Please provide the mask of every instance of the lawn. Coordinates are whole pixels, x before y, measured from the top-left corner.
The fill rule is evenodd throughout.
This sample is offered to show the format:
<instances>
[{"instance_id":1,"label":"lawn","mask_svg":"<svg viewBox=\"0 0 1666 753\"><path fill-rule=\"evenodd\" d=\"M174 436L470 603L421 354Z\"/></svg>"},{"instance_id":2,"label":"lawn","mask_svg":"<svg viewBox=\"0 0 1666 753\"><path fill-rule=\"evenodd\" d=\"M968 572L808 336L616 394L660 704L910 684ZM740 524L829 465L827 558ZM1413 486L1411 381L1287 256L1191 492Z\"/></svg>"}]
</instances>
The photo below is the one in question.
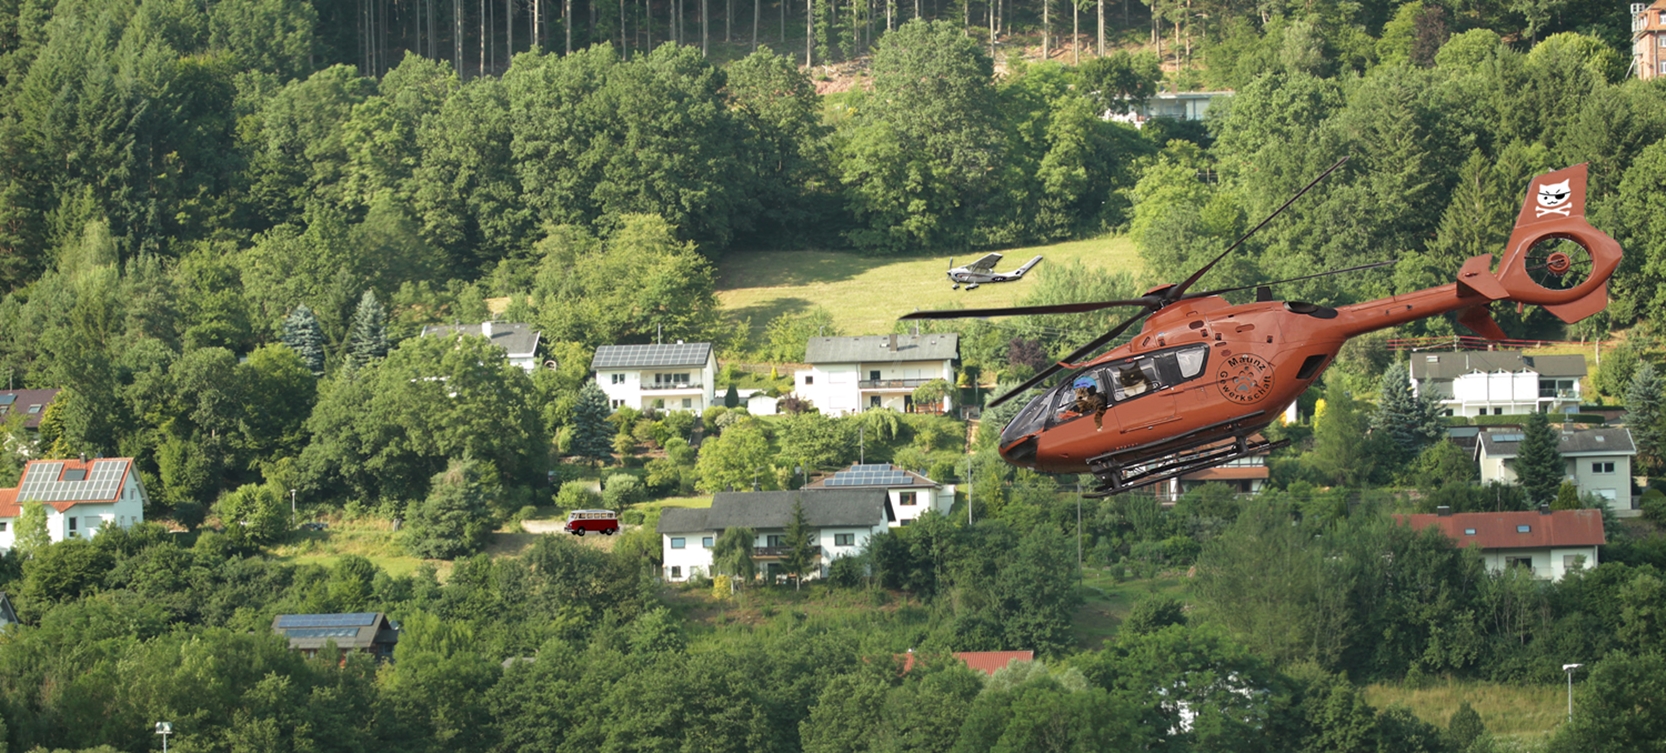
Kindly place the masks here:
<instances>
[{"instance_id":1,"label":"lawn","mask_svg":"<svg viewBox=\"0 0 1666 753\"><path fill-rule=\"evenodd\" d=\"M1567 707L1566 687L1562 685L1517 686L1475 681L1457 681L1449 680L1414 689L1395 684L1374 684L1365 689L1366 698L1374 707L1385 708L1391 705L1404 705L1423 720L1444 728L1460 703L1467 701L1480 716L1487 730L1495 735L1522 743L1536 742L1566 719Z\"/></svg>"},{"instance_id":2,"label":"lawn","mask_svg":"<svg viewBox=\"0 0 1666 753\"><path fill-rule=\"evenodd\" d=\"M295 531L289 539L269 550L275 559L294 564L313 564L330 567L341 557L351 555L364 557L392 576L409 575L425 563L434 564L441 582L445 581L452 568L452 562L444 560L429 560L408 555L400 545L397 532L393 531L388 521L376 519L330 520L327 529L320 531ZM536 540L537 535L504 529L489 534L485 552L494 557L518 556Z\"/></svg>"},{"instance_id":3,"label":"lawn","mask_svg":"<svg viewBox=\"0 0 1666 753\"><path fill-rule=\"evenodd\" d=\"M975 252L901 258L872 257L845 252L809 251L732 252L718 263L718 296L727 318L736 323L749 319L755 337L760 335L769 321L782 314L803 312L817 305L829 311L842 334L853 335L890 333L896 317L917 309L942 308L953 302L979 307L1013 305L1033 287L1029 280L1012 283L982 285L976 291L953 290L945 275L952 259L957 264L969 263L983 254ZM1137 272L1143 267L1130 239L1112 235L1094 239L1007 250L998 270L1014 269L1038 253L1047 257L1030 275L1045 275L1049 265L1078 259L1090 266Z\"/></svg>"},{"instance_id":4,"label":"lawn","mask_svg":"<svg viewBox=\"0 0 1666 753\"><path fill-rule=\"evenodd\" d=\"M1160 593L1177 599L1189 605L1186 580L1177 572L1159 573L1155 578L1126 580L1119 583L1107 568L1085 568L1082 584L1083 603L1071 623L1080 647L1091 650L1101 648L1104 643L1114 638L1136 602L1148 594Z\"/></svg>"}]
</instances>

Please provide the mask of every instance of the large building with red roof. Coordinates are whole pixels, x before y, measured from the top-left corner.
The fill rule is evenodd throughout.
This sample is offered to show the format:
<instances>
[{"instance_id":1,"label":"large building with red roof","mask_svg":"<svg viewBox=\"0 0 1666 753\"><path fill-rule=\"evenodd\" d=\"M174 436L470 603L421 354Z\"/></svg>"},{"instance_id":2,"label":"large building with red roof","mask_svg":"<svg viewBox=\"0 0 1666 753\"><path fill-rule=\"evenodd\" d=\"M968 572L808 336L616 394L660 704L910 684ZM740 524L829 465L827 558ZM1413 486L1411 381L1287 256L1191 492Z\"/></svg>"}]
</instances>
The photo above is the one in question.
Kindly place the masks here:
<instances>
[{"instance_id":1,"label":"large building with red roof","mask_svg":"<svg viewBox=\"0 0 1666 753\"><path fill-rule=\"evenodd\" d=\"M1509 512L1416 514L1395 516L1398 521L1409 523L1416 531L1435 526L1459 545L1478 547L1489 570L1501 571L1509 567L1525 567L1541 578L1559 580L1569 571L1576 568L1591 569L1598 565L1598 547L1606 543L1601 511L1593 509L1578 510Z\"/></svg>"},{"instance_id":2,"label":"large building with red roof","mask_svg":"<svg viewBox=\"0 0 1666 753\"><path fill-rule=\"evenodd\" d=\"M0 489L0 550L10 550L14 544L18 519L27 503L39 503L46 508L48 534L52 542L73 538L89 538L108 526L128 527L142 521L146 495L131 458L100 458L96 459L34 460L27 463L15 488Z\"/></svg>"}]
</instances>

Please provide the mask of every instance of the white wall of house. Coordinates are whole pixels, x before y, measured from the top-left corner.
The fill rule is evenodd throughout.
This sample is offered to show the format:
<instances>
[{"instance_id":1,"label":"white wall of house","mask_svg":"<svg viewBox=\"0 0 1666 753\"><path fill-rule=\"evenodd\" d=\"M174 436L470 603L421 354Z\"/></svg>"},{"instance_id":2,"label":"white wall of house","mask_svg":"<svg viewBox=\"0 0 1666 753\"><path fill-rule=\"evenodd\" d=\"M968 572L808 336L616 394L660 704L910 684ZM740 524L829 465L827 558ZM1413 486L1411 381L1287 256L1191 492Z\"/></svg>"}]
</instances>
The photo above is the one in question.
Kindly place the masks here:
<instances>
[{"instance_id":1,"label":"white wall of house","mask_svg":"<svg viewBox=\"0 0 1666 753\"><path fill-rule=\"evenodd\" d=\"M1530 558L1534 577L1558 581L1578 563L1587 571L1598 565L1597 552L1598 548L1594 546L1580 547L1556 547L1482 550L1483 562L1490 571L1499 572L1512 565L1514 560Z\"/></svg>"},{"instance_id":2,"label":"white wall of house","mask_svg":"<svg viewBox=\"0 0 1666 753\"><path fill-rule=\"evenodd\" d=\"M598 370L596 375L597 383L609 399L611 408L629 407L640 410L651 407L672 411L685 410L698 413L713 404L716 372L715 356L709 356L705 366L658 367L639 369L612 369Z\"/></svg>"},{"instance_id":3,"label":"white wall of house","mask_svg":"<svg viewBox=\"0 0 1666 753\"><path fill-rule=\"evenodd\" d=\"M1574 377L1543 377L1534 371L1502 372L1484 372L1476 371L1450 380L1430 379L1414 380L1414 390L1419 395L1438 400L1444 408L1456 416L1499 415L1520 415L1543 411L1562 413L1578 407L1581 403L1580 380Z\"/></svg>"},{"instance_id":4,"label":"white wall of house","mask_svg":"<svg viewBox=\"0 0 1666 753\"><path fill-rule=\"evenodd\" d=\"M873 534L885 528L881 526L876 528L850 527L833 527L818 529L814 539L821 552L819 573L823 578L828 574L832 561L841 558L860 554Z\"/></svg>"},{"instance_id":5,"label":"white wall of house","mask_svg":"<svg viewBox=\"0 0 1666 753\"><path fill-rule=\"evenodd\" d=\"M812 364L809 368L795 373L795 391L798 396L809 401L825 415L841 415L861 411L873 407L885 407L900 411L905 410L915 389L922 383L935 379L943 379L953 385L954 373L952 360L840 363ZM945 412L952 407L952 398L945 394L941 407Z\"/></svg>"},{"instance_id":6,"label":"white wall of house","mask_svg":"<svg viewBox=\"0 0 1666 753\"><path fill-rule=\"evenodd\" d=\"M717 532L707 531L683 534L662 534L662 576L669 581L685 581L697 575L710 576L713 562L712 548L715 544ZM675 540L680 540L682 547L673 547Z\"/></svg>"},{"instance_id":7,"label":"white wall of house","mask_svg":"<svg viewBox=\"0 0 1666 753\"><path fill-rule=\"evenodd\" d=\"M901 488L888 490L892 507L896 514L896 520L889 523L889 527L898 527L911 524L928 510L946 515L954 505L956 485L949 484L936 488Z\"/></svg>"}]
</instances>

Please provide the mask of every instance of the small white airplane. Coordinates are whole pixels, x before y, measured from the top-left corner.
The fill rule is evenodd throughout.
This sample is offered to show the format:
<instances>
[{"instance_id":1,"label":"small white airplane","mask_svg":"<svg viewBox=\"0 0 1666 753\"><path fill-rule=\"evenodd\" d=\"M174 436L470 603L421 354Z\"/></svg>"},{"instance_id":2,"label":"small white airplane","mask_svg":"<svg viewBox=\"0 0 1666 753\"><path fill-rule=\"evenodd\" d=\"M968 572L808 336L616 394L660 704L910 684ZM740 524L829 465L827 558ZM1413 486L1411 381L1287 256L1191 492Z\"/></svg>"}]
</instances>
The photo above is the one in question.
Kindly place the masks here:
<instances>
[{"instance_id":1,"label":"small white airplane","mask_svg":"<svg viewBox=\"0 0 1666 753\"><path fill-rule=\"evenodd\" d=\"M965 283L967 290L976 289L981 283L1014 281L1021 279L1026 272L1043 260L1039 254L1014 271L1006 273L996 273L993 266L1004 257L1001 253L992 252L966 266L954 267L952 257L950 261L951 267L947 273L950 280L955 283L953 289L958 289Z\"/></svg>"}]
</instances>

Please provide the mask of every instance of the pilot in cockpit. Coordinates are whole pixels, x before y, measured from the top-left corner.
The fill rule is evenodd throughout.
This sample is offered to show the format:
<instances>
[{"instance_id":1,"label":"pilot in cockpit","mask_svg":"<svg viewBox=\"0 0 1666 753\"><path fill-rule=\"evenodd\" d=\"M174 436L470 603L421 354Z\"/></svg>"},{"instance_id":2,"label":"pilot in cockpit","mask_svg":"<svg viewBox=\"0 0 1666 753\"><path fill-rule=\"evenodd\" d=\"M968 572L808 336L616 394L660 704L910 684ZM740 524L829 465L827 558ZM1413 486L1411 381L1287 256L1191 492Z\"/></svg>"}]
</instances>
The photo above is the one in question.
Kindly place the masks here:
<instances>
[{"instance_id":1,"label":"pilot in cockpit","mask_svg":"<svg viewBox=\"0 0 1666 753\"><path fill-rule=\"evenodd\" d=\"M1097 380L1090 376L1084 376L1076 379L1073 384L1075 400L1070 410L1079 416L1086 415L1090 412L1093 413L1096 430L1103 430L1103 418L1108 406L1104 394L1099 391Z\"/></svg>"}]
</instances>

